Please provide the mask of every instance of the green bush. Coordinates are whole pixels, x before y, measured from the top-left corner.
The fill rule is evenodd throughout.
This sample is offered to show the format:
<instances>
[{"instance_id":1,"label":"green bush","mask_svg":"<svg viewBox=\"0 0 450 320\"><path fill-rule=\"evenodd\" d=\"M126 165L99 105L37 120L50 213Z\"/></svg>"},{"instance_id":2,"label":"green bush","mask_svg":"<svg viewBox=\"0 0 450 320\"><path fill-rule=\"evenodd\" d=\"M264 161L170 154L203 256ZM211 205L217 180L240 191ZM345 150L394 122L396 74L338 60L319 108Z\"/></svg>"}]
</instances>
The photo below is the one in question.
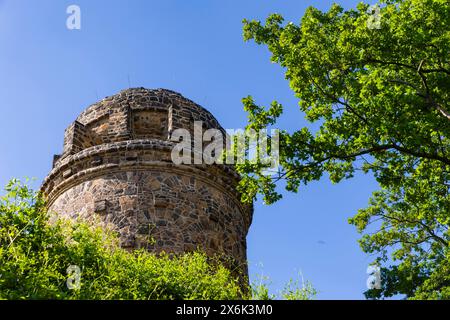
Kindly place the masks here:
<instances>
[{"instance_id":1,"label":"green bush","mask_svg":"<svg viewBox=\"0 0 450 320\"><path fill-rule=\"evenodd\" d=\"M202 253L198 252L176 256L166 254L156 255L140 250L130 252L119 248L117 238L113 233L81 222L66 220L60 220L50 223L42 198L17 180L13 180L6 187L7 195L0 199L0 299L235 299L244 297L238 282L226 268L219 263L214 263ZM75 272L78 267L80 272L80 283Z\"/></svg>"},{"instance_id":2,"label":"green bush","mask_svg":"<svg viewBox=\"0 0 450 320\"><path fill-rule=\"evenodd\" d=\"M12 180L5 188L7 194L0 198L0 299L205 299L276 299L275 295L270 295L266 283L260 283L249 289L217 259L211 258L200 252L188 253L180 255L154 254L144 250L127 251L119 247L117 234L97 226L90 225L85 222L66 219L51 219L46 210L43 198L28 187L17 180ZM316 293L310 286L301 289L293 288L291 282L280 298L289 299L308 299Z\"/></svg>"}]
</instances>

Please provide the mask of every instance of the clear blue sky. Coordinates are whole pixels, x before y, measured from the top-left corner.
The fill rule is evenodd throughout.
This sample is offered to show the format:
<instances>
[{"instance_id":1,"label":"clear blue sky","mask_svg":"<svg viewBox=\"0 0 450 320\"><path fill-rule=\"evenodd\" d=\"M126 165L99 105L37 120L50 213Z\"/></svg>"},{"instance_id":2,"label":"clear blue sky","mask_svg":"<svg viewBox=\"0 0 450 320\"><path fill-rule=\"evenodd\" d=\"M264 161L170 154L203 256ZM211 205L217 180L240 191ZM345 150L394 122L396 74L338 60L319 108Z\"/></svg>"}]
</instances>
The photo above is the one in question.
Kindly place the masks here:
<instances>
[{"instance_id":1,"label":"clear blue sky","mask_svg":"<svg viewBox=\"0 0 450 320\"><path fill-rule=\"evenodd\" d=\"M50 170L53 154L62 152L63 131L87 105L128 87L166 88L177 91L207 108L214 114L225 128L243 128L246 122L246 115L242 108L241 98L250 94L261 104L268 104L274 99L278 99L289 110L278 125L283 129L294 130L307 125L280 67L270 63L267 49L242 40L242 18L264 19L271 13L280 13L289 21L298 22L307 6L312 5L326 10L332 1L266 0L236 1L214 0L141 1L83 0L0 0L0 184L4 185L11 177L37 177L36 188ZM359 236L347 220L360 208L365 206L370 195L377 187L373 179L367 176L361 176L334 186L326 180L312 184L297 194L285 194L283 200L271 207L256 202L254 220L248 236L248 255L251 277L261 272L271 277L273 290L278 290L300 271L319 291L318 299L363 299L362 292L366 290L366 269L372 258L362 253L357 243ZM80 5L82 15L82 29L70 31L66 27L66 7L71 4ZM354 7L358 1L342 1L344 7Z\"/></svg>"}]
</instances>

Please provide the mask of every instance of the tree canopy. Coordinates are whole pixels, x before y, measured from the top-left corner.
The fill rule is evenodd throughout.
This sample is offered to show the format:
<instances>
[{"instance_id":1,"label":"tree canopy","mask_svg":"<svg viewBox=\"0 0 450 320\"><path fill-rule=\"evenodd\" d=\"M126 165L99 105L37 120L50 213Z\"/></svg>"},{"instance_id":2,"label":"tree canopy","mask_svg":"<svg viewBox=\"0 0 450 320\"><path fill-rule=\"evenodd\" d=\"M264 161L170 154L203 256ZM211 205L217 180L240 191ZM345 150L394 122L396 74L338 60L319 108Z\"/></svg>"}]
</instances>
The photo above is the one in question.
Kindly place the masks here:
<instances>
[{"instance_id":1,"label":"tree canopy","mask_svg":"<svg viewBox=\"0 0 450 320\"><path fill-rule=\"evenodd\" d=\"M299 25L285 22L280 14L271 14L265 22L244 20L244 38L266 46L271 51L271 61L283 67L291 88L299 100L299 106L308 121L320 123L320 127L317 131L306 127L293 132L282 131L280 135L280 167L278 173L270 176L265 173L265 164L249 162L237 166L243 178L239 188L244 195L243 201L252 201L261 193L265 202L270 204L282 198L277 188L279 181L284 180L286 190L296 192L302 187L327 175L334 184L353 177L358 170L374 176L380 187L372 196L367 207L360 209L350 221L363 235L360 244L364 252L378 254L374 263L382 265L382 290L373 289L366 292L366 297L379 298L402 294L410 298L450 298L450 254L449 250L450 200L449 194L450 152L450 109L448 105L450 82L449 48L450 44L450 7L447 0L394 0L380 2L377 11L363 3L348 11L335 3L326 13L312 7L307 9ZM274 125L283 112L283 106L275 101L268 107L259 106L251 96L242 99L249 116L248 129L259 129Z\"/></svg>"}]
</instances>

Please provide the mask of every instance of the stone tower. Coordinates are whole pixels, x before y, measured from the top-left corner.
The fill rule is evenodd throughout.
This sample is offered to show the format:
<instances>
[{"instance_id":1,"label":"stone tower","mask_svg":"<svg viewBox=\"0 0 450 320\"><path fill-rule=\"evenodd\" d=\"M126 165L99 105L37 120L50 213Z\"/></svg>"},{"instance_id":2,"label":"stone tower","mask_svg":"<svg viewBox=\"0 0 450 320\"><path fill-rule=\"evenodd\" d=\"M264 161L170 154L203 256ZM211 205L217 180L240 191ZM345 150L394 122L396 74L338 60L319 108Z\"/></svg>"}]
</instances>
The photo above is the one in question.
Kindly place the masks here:
<instances>
[{"instance_id":1,"label":"stone tower","mask_svg":"<svg viewBox=\"0 0 450 320\"><path fill-rule=\"evenodd\" d=\"M235 189L240 177L229 165L175 165L171 159L171 152L175 142L170 141L171 132L178 128L185 128L193 134L194 121L203 121L203 130L214 128L224 131L214 116L202 107L175 92L163 89L151 90L140 88L125 90L90 106L65 130L63 154L54 156L53 168L44 181L41 189L48 200L49 210L61 216L91 218L95 216L119 230L121 246L130 249L144 247L153 252L185 252L200 248L212 255L218 253L230 258L246 274L246 236L252 220L253 208L242 204Z\"/></svg>"}]
</instances>

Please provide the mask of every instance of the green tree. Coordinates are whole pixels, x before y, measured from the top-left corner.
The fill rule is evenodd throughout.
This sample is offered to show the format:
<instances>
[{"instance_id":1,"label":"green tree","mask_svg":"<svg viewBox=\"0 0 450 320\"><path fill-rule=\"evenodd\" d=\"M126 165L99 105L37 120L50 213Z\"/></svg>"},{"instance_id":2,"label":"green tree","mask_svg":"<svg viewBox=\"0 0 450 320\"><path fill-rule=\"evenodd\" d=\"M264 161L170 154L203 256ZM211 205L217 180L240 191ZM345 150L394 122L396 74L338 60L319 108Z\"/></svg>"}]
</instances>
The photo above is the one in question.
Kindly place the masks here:
<instances>
[{"instance_id":1,"label":"green tree","mask_svg":"<svg viewBox=\"0 0 450 320\"><path fill-rule=\"evenodd\" d=\"M366 291L366 296L372 298L388 297L397 294L403 294L410 298L450 298L449 250L450 200L449 194L450 150L449 74L450 20L450 8L448 0L393 0L380 2L376 10L361 2L356 9L346 10L335 4L326 13L312 7L307 9L299 25L283 22L282 16L275 14L269 16L265 22L244 20L244 39L266 45L271 53L271 61L283 67L291 88L299 100L299 106L308 121L317 123L321 126L317 131L306 127L292 133L282 131L280 135L280 167L277 175L265 175L265 164L248 162L237 166L244 178L239 187L245 201L252 201L261 193L265 202L269 204L282 198L277 189L278 182L283 180L287 191L297 192L300 187L319 179L326 173L334 184L353 177L357 170L373 175L381 188L373 194L367 207L360 210L350 221L363 235L360 242L363 251L378 255L374 262L382 266L382 289ZM283 107L275 101L268 108L258 105L251 96L242 100L249 119L247 129L259 129L274 125L283 112Z\"/></svg>"}]
</instances>

